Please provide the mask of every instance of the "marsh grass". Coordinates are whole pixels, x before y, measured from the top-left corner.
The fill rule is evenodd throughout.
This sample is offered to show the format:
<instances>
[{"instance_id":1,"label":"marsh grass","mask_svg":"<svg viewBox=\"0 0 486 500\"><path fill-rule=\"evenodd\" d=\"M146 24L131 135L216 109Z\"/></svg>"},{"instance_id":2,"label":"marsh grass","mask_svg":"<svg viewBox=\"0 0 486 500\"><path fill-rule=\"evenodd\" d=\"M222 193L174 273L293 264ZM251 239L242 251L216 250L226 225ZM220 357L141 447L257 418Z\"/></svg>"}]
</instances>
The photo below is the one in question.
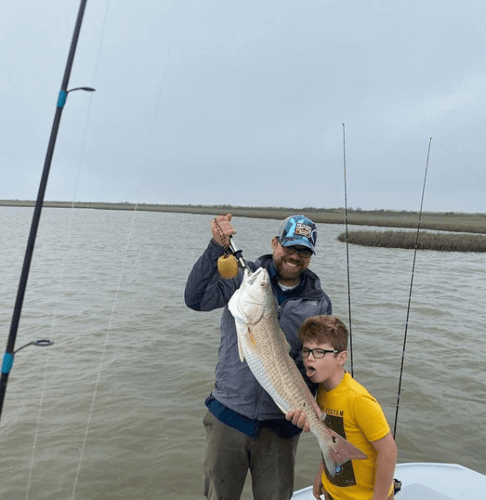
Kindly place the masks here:
<instances>
[{"instance_id":1,"label":"marsh grass","mask_svg":"<svg viewBox=\"0 0 486 500\"><path fill-rule=\"evenodd\" d=\"M424 250L430 250L452 252L486 252L486 236L474 234L459 234L433 233L421 231L419 234L417 249ZM348 243L364 246L375 247L414 249L417 241L417 232L391 231L378 232L376 231L348 231ZM346 233L341 233L337 239L342 242L346 242Z\"/></svg>"},{"instance_id":2,"label":"marsh grass","mask_svg":"<svg viewBox=\"0 0 486 500\"><path fill-rule=\"evenodd\" d=\"M88 202L45 201L43 206L57 208L78 208L108 210L117 210L185 213L215 215L231 213L235 216L276 219L282 219L290 215L303 213L318 223L337 224L345 225L345 214L343 208L332 209L307 207L303 208L269 207L246 207L227 205L176 205ZM486 234L486 213L482 213L424 212L421 219L421 228L438 231L448 231ZM347 225L372 226L402 228L417 228L419 217L418 212L383 210L366 211L365 210L348 208ZM35 205L35 201L9 200L0 200L0 205L9 206L22 206L31 207Z\"/></svg>"}]
</instances>

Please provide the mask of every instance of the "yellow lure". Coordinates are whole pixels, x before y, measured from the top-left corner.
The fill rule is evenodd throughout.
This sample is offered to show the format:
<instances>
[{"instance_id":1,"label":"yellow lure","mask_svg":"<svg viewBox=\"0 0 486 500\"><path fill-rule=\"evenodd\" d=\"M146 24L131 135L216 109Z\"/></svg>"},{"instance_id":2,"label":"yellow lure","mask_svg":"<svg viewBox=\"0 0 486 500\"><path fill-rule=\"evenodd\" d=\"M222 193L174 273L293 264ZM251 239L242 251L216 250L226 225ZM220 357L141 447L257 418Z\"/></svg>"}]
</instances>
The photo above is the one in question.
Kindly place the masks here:
<instances>
[{"instance_id":1,"label":"yellow lure","mask_svg":"<svg viewBox=\"0 0 486 500\"><path fill-rule=\"evenodd\" d=\"M233 254L228 255L224 254L219 258L217 263L218 271L221 277L225 279L231 279L238 275L238 264L236 259Z\"/></svg>"}]
</instances>

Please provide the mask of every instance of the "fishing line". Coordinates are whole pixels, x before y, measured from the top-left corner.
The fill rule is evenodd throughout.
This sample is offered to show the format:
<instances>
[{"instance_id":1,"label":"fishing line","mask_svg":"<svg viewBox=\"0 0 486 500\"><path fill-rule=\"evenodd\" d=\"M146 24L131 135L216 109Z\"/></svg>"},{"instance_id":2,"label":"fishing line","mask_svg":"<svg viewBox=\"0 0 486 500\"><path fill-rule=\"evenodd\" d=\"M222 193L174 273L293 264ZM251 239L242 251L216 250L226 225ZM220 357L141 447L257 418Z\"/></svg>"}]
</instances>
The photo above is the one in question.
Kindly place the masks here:
<instances>
[{"instance_id":1,"label":"fishing line","mask_svg":"<svg viewBox=\"0 0 486 500\"><path fill-rule=\"evenodd\" d=\"M109 339L111 333L114 315L118 301L118 297L121 286L121 282L124 275L125 266L133 232L135 220L138 209L138 203L135 203L132 215L132 219L125 249L118 283L113 302L112 309L104 344L100 360L92 398L88 416L82 445L73 485L72 495L71 497L73 500L79 480L79 477L84 457L92 418L103 366ZM94 79L97 72L101 51L102 42L104 38L107 23L107 19L109 8L109 0L107 0L106 5L104 18L96 62L93 79Z\"/></svg>"},{"instance_id":2,"label":"fishing line","mask_svg":"<svg viewBox=\"0 0 486 500\"><path fill-rule=\"evenodd\" d=\"M350 281L349 258L348 239L348 220L347 197L346 165L346 154L345 131L345 125L346 124L342 123L343 129L343 151L344 173L344 183L345 205L345 232L346 254L347 278L348 307L349 329L350 360L350 364L351 376L354 378L353 350L352 335L351 310Z\"/></svg>"},{"instance_id":3,"label":"fishing line","mask_svg":"<svg viewBox=\"0 0 486 500\"><path fill-rule=\"evenodd\" d=\"M100 360L91 403L86 425L85 432L81 449L78 465L75 476L71 499L74 500L74 497L85 452L91 422L94 410L94 407L99 385L107 347L112 328L113 320L118 300L119 292L121 288L121 284L125 269L128 252L131 242L134 227L135 217L138 207L136 203L133 212L132 219L123 257L119 278L110 316L110 318Z\"/></svg>"},{"instance_id":4,"label":"fishing line","mask_svg":"<svg viewBox=\"0 0 486 500\"><path fill-rule=\"evenodd\" d=\"M449 184L454 186L455 188L459 187L468 189L473 188L478 188L480 189L486 187L486 177L483 175L477 173L477 166L472 165L471 163L459 158L448 149L435 139L434 143L438 146L453 159L462 170L466 167L475 169L468 175L464 175L452 177L449 178Z\"/></svg>"},{"instance_id":5,"label":"fishing line","mask_svg":"<svg viewBox=\"0 0 486 500\"><path fill-rule=\"evenodd\" d=\"M55 337L55 331L56 321L58 317L58 310L62 302L63 291L65 290L65 285L67 272L67 262L68 250L73 240L73 229L74 201L69 210L69 216L67 232L67 237L62 239L66 246L62 252L62 262L59 267L61 271L58 276L58 284L54 306L54 311L52 315L50 331L50 338ZM27 483L26 496L26 500L28 500L29 496L33 471L35 460L35 456L38 439L45 392L47 387L47 379L48 373L51 373L51 378L55 378L56 375L48 368L52 368L50 364L50 352L48 352L45 362L44 372L38 412L36 423L30 468ZM76 342L76 339L71 339L71 342ZM41 340L36 343L36 345L40 345ZM21 349L27 346L24 346L16 351L17 352Z\"/></svg>"},{"instance_id":6,"label":"fishing line","mask_svg":"<svg viewBox=\"0 0 486 500\"><path fill-rule=\"evenodd\" d=\"M72 242L73 236L73 219L81 168L84 162L84 155L93 100L91 94L88 104L80 153L71 206L69 216L67 238L63 238L63 242L67 242L66 249L69 247L69 242ZM45 393L47 385L47 379L50 357L48 352L45 363L43 379L38 412L37 413L36 425L32 450L32 455L27 482L26 493L26 500L28 500L32 482L32 478L39 433ZM67 250L62 252L63 258L61 266L62 271L59 275L59 284L56 295L54 312L52 317L51 326L51 339L54 334L55 325L58 314L58 308L61 301L63 277L66 275L67 263ZM99 45L95 59L95 67L93 72L92 81L95 81L98 70L102 44L104 37L108 12L109 0L107 0L103 21ZM35 345L48 345L40 343L47 341L38 341ZM24 346L16 351L17 352L21 349L27 346ZM35 342L31 342L29 345Z\"/></svg>"},{"instance_id":7,"label":"fishing line","mask_svg":"<svg viewBox=\"0 0 486 500\"><path fill-rule=\"evenodd\" d=\"M79 481L79 477L86 449L89 432L94 410L94 407L96 399L106 352L112 328L115 311L117 306L118 298L122 280L125 270L128 252L129 250L134 229L134 226L138 209L138 203L136 203L133 210L129 233L126 245L122 264L118 283L116 291L104 344L101 356L97 375L90 408L88 416L82 445L77 469L75 475L71 499L74 499L75 492ZM173 30L170 40L166 56L167 61L169 60L171 45L176 23L174 23ZM108 0L105 15L105 19L103 25L103 33L105 30L109 0ZM176 1L176 21L179 14L180 3ZM157 104L160 100L161 89L159 87L159 93L156 100ZM154 118L156 113L155 111Z\"/></svg>"},{"instance_id":8,"label":"fishing line","mask_svg":"<svg viewBox=\"0 0 486 500\"><path fill-rule=\"evenodd\" d=\"M59 282L54 303L55 305L51 323L50 334L50 338L54 338L55 326L58 315L58 310L62 300L63 283L65 283L66 272L67 268L67 259L68 249L73 240L73 223L76 194L80 176L81 166L83 162L84 152L87 134L89 117L92 103L92 99L90 97L86 118L82 144L75 183L73 199L69 211L69 218L66 238L62 238L66 248L62 253L62 264L58 267L62 270L59 274ZM47 386L46 381L48 373L49 361L49 353L46 358L41 394L34 438L32 456L27 484L27 491L26 500L28 500L33 469L35 461L35 454L39 431L45 391ZM54 378L54 373L50 375ZM75 342L74 338L72 341Z\"/></svg>"},{"instance_id":9,"label":"fishing line","mask_svg":"<svg viewBox=\"0 0 486 500\"><path fill-rule=\"evenodd\" d=\"M175 8L174 21L172 25L172 30L169 36L169 41L166 54L166 63L162 69L160 81L156 98L155 102L154 111L152 117L152 129L156 128L155 127L155 120L157 116L161 101L162 91L162 86L167 79L167 68L169 60L171 54L172 46L175 34L175 30L179 20L181 2L176 0L175 4Z\"/></svg>"},{"instance_id":10,"label":"fishing line","mask_svg":"<svg viewBox=\"0 0 486 500\"><path fill-rule=\"evenodd\" d=\"M32 448L32 454L28 477L27 481L26 492L26 500L28 500L32 481L32 477L35 460L35 454L38 440L40 424L44 398L46 387L47 375L50 364L49 362L50 356L49 349L45 361L44 370L44 374L39 404L39 408L36 421L36 428L34 436L34 440Z\"/></svg>"},{"instance_id":11,"label":"fishing line","mask_svg":"<svg viewBox=\"0 0 486 500\"><path fill-rule=\"evenodd\" d=\"M416 238L415 245L410 286L405 328L400 370L398 392L397 397L396 410L393 434L394 440L396 437L396 433L400 400L400 397L402 393L402 384L404 361L406 346L410 309L414 275L417 251L418 245L424 198L429 161L431 142L432 138L430 137L429 141L427 157L422 194Z\"/></svg>"},{"instance_id":12,"label":"fishing line","mask_svg":"<svg viewBox=\"0 0 486 500\"><path fill-rule=\"evenodd\" d=\"M84 163L85 147L86 145L93 100L91 95L88 103L83 135L78 163L78 167L76 175L73 199L71 206L71 214L72 216L77 200L77 193L81 171L81 169ZM95 59L95 65L91 80L96 84L96 77L98 72L99 62L100 61L102 48L105 35L110 0L107 0L105 10L102 26L100 38Z\"/></svg>"}]
</instances>

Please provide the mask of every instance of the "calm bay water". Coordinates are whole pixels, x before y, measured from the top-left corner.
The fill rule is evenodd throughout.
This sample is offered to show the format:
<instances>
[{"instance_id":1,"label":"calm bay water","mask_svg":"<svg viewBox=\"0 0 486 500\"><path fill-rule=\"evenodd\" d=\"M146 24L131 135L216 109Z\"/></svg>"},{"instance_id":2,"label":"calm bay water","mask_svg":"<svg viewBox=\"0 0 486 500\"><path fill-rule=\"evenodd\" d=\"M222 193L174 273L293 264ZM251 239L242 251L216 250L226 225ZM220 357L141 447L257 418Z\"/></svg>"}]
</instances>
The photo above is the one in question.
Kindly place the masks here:
<instances>
[{"instance_id":1,"label":"calm bay water","mask_svg":"<svg viewBox=\"0 0 486 500\"><path fill-rule=\"evenodd\" d=\"M192 265L208 244L210 216L138 212L44 209L16 345L16 349L33 340L52 339L53 347L30 347L18 353L10 377L0 425L0 498L102 500L202 498L202 473L204 400L212 388L219 341L220 311L197 313L187 309L182 299L185 282ZM397 434L400 461L431 461L459 463L486 474L486 376L484 368L486 353L486 254L419 252L416 263ZM411 276L413 251L349 246L354 374L380 401L393 427ZM0 323L5 349L32 213L32 209L0 207ZM334 312L348 322L348 307L345 246L335 240L343 227L320 224L317 255L311 263L333 301ZM248 260L268 252L278 221L235 218L236 242ZM302 436L297 459L296 488L312 483L319 459L318 446L312 434ZM247 484L243 498L251 499L251 490Z\"/></svg>"}]
</instances>

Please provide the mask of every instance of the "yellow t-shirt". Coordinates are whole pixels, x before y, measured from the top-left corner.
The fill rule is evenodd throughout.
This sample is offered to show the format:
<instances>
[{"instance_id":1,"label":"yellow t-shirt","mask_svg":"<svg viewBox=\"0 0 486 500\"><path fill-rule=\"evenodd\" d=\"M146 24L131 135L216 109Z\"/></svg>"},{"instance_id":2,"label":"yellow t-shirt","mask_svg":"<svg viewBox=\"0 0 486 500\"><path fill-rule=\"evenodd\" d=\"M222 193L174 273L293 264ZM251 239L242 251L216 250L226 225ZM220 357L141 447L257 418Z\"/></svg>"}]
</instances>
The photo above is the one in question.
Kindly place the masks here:
<instances>
[{"instance_id":1,"label":"yellow t-shirt","mask_svg":"<svg viewBox=\"0 0 486 500\"><path fill-rule=\"evenodd\" d=\"M352 460L342 465L333 478L325 470L322 476L322 480L324 487L335 500L367 500L372 499L375 474L377 453L371 442L381 439L389 433L390 429L380 404L364 387L353 379L350 374L346 373L341 383L329 392L324 391L320 385L317 396L317 401L320 407L326 414L325 424L366 454L368 458L364 460ZM394 486L390 485L390 495Z\"/></svg>"}]
</instances>

